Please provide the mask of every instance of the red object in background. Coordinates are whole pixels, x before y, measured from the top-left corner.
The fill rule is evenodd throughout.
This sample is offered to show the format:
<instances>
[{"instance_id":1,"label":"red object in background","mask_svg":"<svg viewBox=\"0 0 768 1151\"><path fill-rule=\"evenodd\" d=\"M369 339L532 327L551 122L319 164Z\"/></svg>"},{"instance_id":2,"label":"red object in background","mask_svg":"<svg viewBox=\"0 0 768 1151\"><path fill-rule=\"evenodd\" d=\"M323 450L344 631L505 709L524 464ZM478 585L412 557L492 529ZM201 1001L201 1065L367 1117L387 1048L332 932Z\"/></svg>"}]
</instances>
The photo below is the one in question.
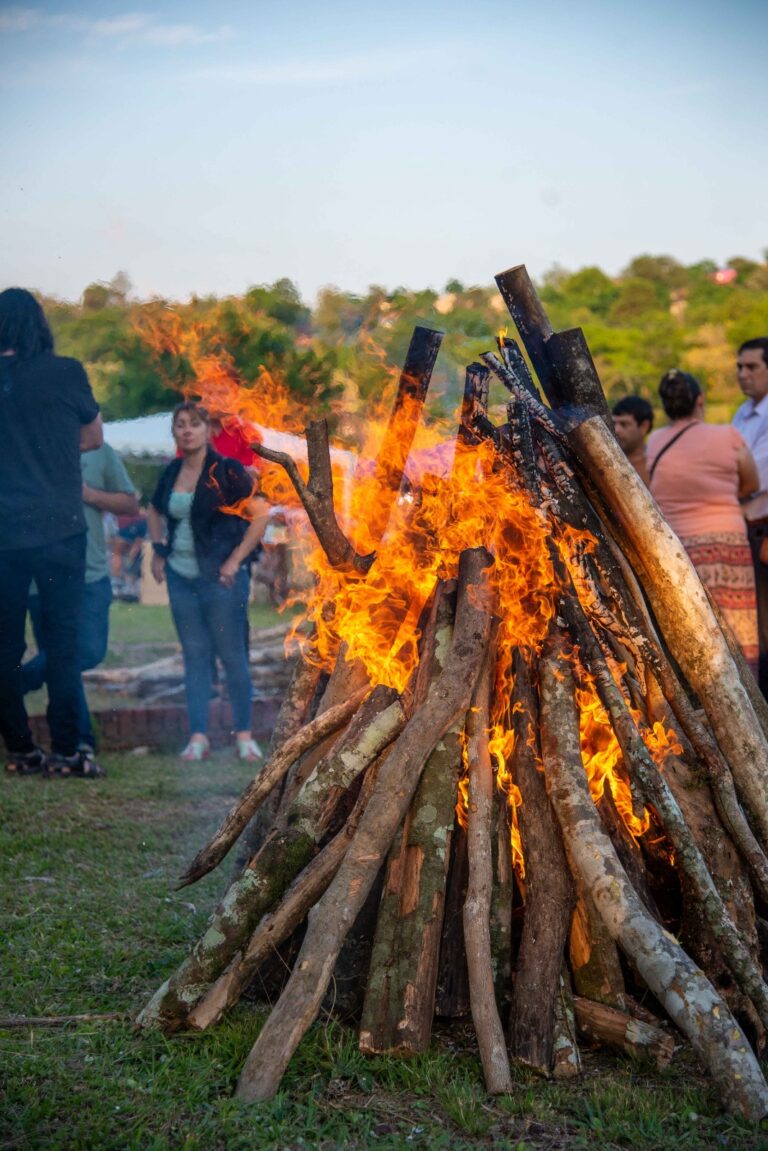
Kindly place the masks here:
<instances>
[{"instance_id":1,"label":"red object in background","mask_svg":"<svg viewBox=\"0 0 768 1151\"><path fill-rule=\"evenodd\" d=\"M260 469L262 460L252 451L250 444L254 442L261 442L262 438L257 432L251 430L247 435L240 424L233 423L229 427L223 426L221 432L211 437L212 447L223 456L236 459L245 466Z\"/></svg>"},{"instance_id":2,"label":"red object in background","mask_svg":"<svg viewBox=\"0 0 768 1151\"><path fill-rule=\"evenodd\" d=\"M713 278L716 283L722 285L727 285L732 283L737 279L738 273L736 269L728 267L719 269L713 274Z\"/></svg>"}]
</instances>

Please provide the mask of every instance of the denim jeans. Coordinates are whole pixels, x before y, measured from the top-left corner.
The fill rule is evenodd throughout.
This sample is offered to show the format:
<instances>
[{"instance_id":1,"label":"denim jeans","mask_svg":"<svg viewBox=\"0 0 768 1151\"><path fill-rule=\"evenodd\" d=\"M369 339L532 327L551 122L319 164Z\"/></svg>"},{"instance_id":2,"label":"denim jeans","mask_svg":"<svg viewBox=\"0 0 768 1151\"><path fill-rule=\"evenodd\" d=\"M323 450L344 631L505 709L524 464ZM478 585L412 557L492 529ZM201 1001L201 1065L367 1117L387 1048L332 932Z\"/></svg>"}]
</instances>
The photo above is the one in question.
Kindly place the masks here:
<instances>
[{"instance_id":1,"label":"denim jeans","mask_svg":"<svg viewBox=\"0 0 768 1151\"><path fill-rule=\"evenodd\" d=\"M39 590L43 634L47 640L49 702L47 715L52 751L70 756L77 750L79 702L78 621L85 571L85 537L84 533L43 547L0 551L0 731L10 753L24 753L33 749L33 742L25 708L21 662L25 648L25 627L29 587L34 578Z\"/></svg>"},{"instance_id":2,"label":"denim jeans","mask_svg":"<svg viewBox=\"0 0 768 1151\"><path fill-rule=\"evenodd\" d=\"M99 580L85 583L82 596L78 626L79 666L80 672L96 667L101 663L107 653L109 630L109 610L113 597L110 578L107 576ZM35 595L29 597L29 612L39 653L22 665L24 693L37 690L47 681L47 663L46 644L43 631L39 596ZM78 745L96 749L96 740L81 676L79 686Z\"/></svg>"},{"instance_id":3,"label":"denim jeans","mask_svg":"<svg viewBox=\"0 0 768 1151\"><path fill-rule=\"evenodd\" d=\"M251 728L251 685L248 661L243 642L249 589L248 570L241 566L231 588L199 577L191 579L181 576L166 565L166 575L172 614L184 655L186 695L190 732L207 732L213 656L218 656L223 663L235 730L246 731Z\"/></svg>"}]
</instances>

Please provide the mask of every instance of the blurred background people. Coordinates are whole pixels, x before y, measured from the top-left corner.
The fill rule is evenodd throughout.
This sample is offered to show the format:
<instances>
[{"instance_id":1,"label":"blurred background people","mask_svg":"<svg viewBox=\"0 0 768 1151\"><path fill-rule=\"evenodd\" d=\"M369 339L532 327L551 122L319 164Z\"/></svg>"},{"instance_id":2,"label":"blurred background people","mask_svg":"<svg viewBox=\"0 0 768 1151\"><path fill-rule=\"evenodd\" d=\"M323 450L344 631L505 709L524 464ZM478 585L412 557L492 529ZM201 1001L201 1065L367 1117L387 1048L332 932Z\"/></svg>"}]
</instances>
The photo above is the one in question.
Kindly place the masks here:
<instances>
[{"instance_id":1,"label":"blurred background people","mask_svg":"<svg viewBox=\"0 0 768 1151\"><path fill-rule=\"evenodd\" d=\"M645 483L648 484L648 475L646 459L646 439L652 430L654 417L653 408L648 401L637 395L629 395L618 401L612 409L614 431L617 439L625 454Z\"/></svg>"},{"instance_id":2,"label":"blurred background people","mask_svg":"<svg viewBox=\"0 0 768 1151\"><path fill-rule=\"evenodd\" d=\"M760 337L746 341L739 349L737 360L737 374L740 387L746 398L735 414L732 422L743 436L754 457L758 469L760 490L768 492L768 337ZM768 517L760 516L748 523L747 527L755 571L760 657L759 683L762 694L768 699L768 553Z\"/></svg>"},{"instance_id":3,"label":"blurred background people","mask_svg":"<svg viewBox=\"0 0 768 1151\"><path fill-rule=\"evenodd\" d=\"M78 750L80 699L78 622L85 577L86 528L84 516L80 453L100 447L103 437L100 414L84 370L79 361L55 355L53 338L41 306L29 291L12 287L0 293L0 425L3 429L3 447L0 453L0 729L8 751L7 771L22 775L45 771L52 774L94 777L104 770ZM47 715L51 744L50 758L34 745L24 703L22 663L29 588L33 579L38 586L42 637L47 656L48 704Z\"/></svg>"},{"instance_id":4,"label":"blurred background people","mask_svg":"<svg viewBox=\"0 0 768 1151\"><path fill-rule=\"evenodd\" d=\"M244 761L257 761L262 754L251 733L251 683L247 652L243 640L246 625L249 589L248 558L261 539L267 522L267 502L253 497L253 481L241 462L220 456L210 445L208 412L193 402L184 402L173 411L172 430L180 454L161 474L147 514L153 548L152 571L157 581L167 580L172 614L183 652L190 739L181 756L186 760L206 759L209 749L207 734L213 656L218 656L223 664L236 734L237 754Z\"/></svg>"},{"instance_id":5,"label":"blurred background people","mask_svg":"<svg viewBox=\"0 0 768 1151\"><path fill-rule=\"evenodd\" d=\"M148 531L146 509L138 508L134 512L112 516L111 521L114 526L110 532L109 545L111 583L114 596L122 601L134 603L140 601L140 587L143 547Z\"/></svg>"},{"instance_id":6,"label":"blurred background people","mask_svg":"<svg viewBox=\"0 0 768 1151\"><path fill-rule=\"evenodd\" d=\"M758 647L755 584L751 552L740 500L758 489L757 466L741 434L731 425L708 425L704 423L704 397L698 380L688 373L673 369L662 378L658 392L670 424L652 433L646 446L650 490L687 551L702 580L721 609L757 679L758 671Z\"/></svg>"},{"instance_id":7,"label":"blurred background people","mask_svg":"<svg viewBox=\"0 0 768 1151\"><path fill-rule=\"evenodd\" d=\"M85 580L79 609L78 628L79 668L81 673L100 664L107 653L109 633L109 609L113 598L104 527L104 514L135 516L139 510L137 495L121 459L108 444L103 443L100 447L82 455L82 495L87 532L86 545ZM24 692L38 690L48 678L48 657L39 595L35 585L35 594L30 595L29 606L38 653L22 665ZM96 748L96 739L81 676L79 682L78 750L86 759L93 759Z\"/></svg>"}]
</instances>

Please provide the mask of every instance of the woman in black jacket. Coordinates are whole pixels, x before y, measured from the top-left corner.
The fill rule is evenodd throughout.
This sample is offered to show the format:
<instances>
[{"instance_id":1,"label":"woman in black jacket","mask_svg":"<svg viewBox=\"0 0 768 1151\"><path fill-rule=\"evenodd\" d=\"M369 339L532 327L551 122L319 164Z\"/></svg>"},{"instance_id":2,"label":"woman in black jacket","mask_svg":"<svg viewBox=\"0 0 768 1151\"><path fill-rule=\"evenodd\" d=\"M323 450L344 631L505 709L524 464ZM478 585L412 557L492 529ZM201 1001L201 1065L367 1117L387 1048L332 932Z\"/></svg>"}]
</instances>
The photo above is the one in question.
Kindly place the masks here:
<instances>
[{"instance_id":1,"label":"woman in black jacket","mask_svg":"<svg viewBox=\"0 0 768 1151\"><path fill-rule=\"evenodd\" d=\"M213 656L219 656L224 667L240 759L251 761L261 758L261 752L251 733L251 685L247 654L243 640L246 625L249 582L247 559L261 539L267 523L267 501L252 499L253 481L240 462L220 456L209 446L209 418L205 409L190 401L177 405L172 417L172 431L180 454L162 473L151 501L148 518L150 538L153 546L152 571L159 583L167 580L172 614L183 652L190 737L181 759L198 761L208 756L207 720L212 681Z\"/></svg>"}]
</instances>

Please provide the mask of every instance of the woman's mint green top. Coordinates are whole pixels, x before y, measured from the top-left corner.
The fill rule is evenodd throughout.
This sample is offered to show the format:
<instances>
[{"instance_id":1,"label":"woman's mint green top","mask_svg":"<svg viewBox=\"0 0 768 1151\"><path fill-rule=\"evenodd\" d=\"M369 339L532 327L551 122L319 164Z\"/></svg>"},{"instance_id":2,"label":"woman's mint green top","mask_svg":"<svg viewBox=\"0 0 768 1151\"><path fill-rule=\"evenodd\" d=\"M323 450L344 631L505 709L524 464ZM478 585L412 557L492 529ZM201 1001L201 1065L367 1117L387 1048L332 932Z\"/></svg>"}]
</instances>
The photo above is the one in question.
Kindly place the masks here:
<instances>
[{"instance_id":1,"label":"woman's mint green top","mask_svg":"<svg viewBox=\"0 0 768 1151\"><path fill-rule=\"evenodd\" d=\"M173 540L173 549L167 561L169 565L177 574L190 579L200 576L196 555L190 517L194 493L172 491L167 508L170 516L178 521Z\"/></svg>"}]
</instances>

